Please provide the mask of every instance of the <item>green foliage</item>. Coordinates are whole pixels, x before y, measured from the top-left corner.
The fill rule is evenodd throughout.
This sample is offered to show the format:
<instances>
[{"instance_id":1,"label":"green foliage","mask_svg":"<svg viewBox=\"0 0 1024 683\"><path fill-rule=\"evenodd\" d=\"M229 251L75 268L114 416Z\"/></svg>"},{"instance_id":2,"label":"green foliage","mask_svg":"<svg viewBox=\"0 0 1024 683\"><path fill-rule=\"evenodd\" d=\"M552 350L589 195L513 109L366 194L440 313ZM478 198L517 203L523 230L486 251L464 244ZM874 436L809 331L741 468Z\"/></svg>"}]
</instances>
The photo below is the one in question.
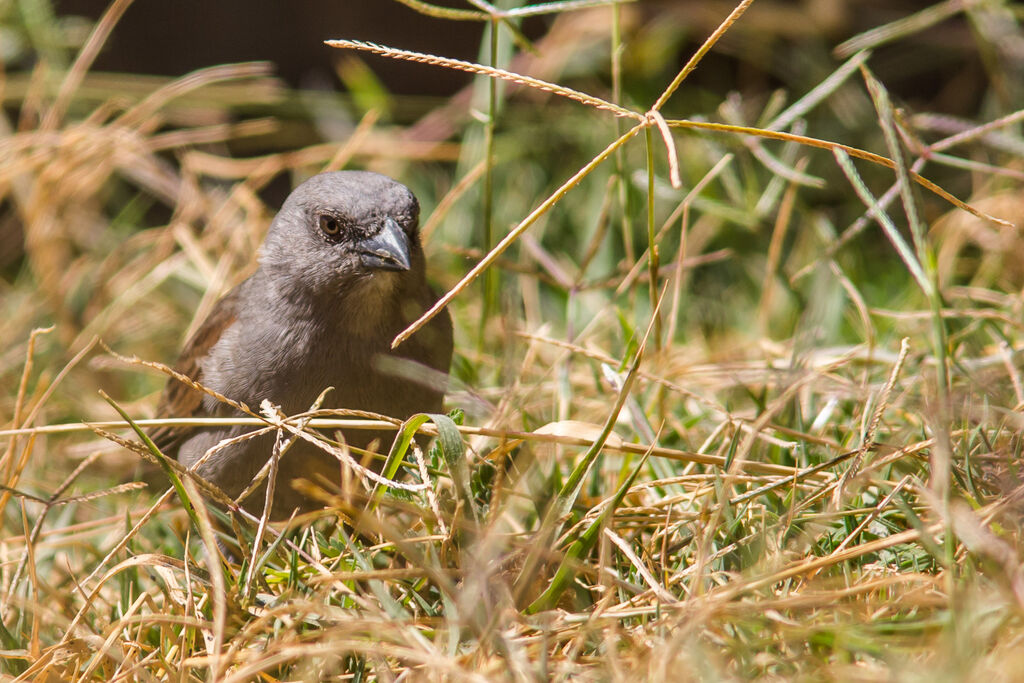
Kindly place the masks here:
<instances>
[{"instance_id":1,"label":"green foliage","mask_svg":"<svg viewBox=\"0 0 1024 683\"><path fill-rule=\"evenodd\" d=\"M0 4L5 99L0 144L0 258L0 422L6 424L0 468L0 662L4 674L71 679L455 679L476 675L498 680L1013 678L1021 668L1020 482L1022 238L1006 221L1022 215L1019 75L1020 9L1000 2L940 3L912 14L893 4L759 2L732 23L715 3L558 2L515 7L474 0L455 10L408 0L428 31L454 20L488 23L479 65L342 41L345 96L287 91L261 64L214 67L175 81L68 72L86 32L40 0ZM420 197L431 275L450 299L457 340L446 415L419 415L398 426L379 479L347 467L338 481L301 482L327 512L266 526L232 503L206 506L193 478L162 457L142 431L164 376L100 351L95 336L120 352L166 361L174 356L190 320L246 272L275 206L260 194L276 176L293 180L339 166L374 168L407 182ZM391 94L366 65L387 57L472 72L474 94L439 103ZM346 413L311 422L326 444ZM354 132L345 140L316 140L332 121ZM95 437L84 421L108 438L142 438L133 451ZM239 556L221 563L212 531ZM138 464L140 448L157 459L160 474ZM713 35L693 70L679 68Z\"/></svg>"}]
</instances>

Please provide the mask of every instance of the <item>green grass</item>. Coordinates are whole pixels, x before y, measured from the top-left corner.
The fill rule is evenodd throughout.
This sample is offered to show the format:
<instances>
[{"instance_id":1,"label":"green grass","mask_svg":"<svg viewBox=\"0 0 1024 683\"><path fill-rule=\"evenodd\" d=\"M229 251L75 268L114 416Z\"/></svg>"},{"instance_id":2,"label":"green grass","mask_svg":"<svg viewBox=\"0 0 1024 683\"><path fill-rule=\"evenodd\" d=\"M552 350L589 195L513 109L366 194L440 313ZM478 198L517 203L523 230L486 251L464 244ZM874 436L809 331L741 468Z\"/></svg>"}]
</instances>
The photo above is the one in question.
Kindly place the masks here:
<instances>
[{"instance_id":1,"label":"green grass","mask_svg":"<svg viewBox=\"0 0 1024 683\"><path fill-rule=\"evenodd\" d=\"M428 59L421 69L462 68L478 73L474 98L439 102L401 99L349 61L350 98L320 94L309 115L263 65L219 66L185 81L110 79L68 47L76 25L41 32L28 14L1 17L26 57L52 55L31 72L8 69L0 134L0 226L4 257L0 262L0 480L0 677L83 680L391 680L395 678L529 680L1014 680L1022 668L1021 477L1021 246L1020 98L1009 40L1021 40L1020 9L998 3L940 4L911 16L839 3L849 14L793 18L788 4L760 0L733 24L722 24L733 6L690 3L587 8L554 4L548 34L531 47L516 29L523 17L471 1L473 19L497 23L497 41L483 41L480 67ZM449 418L408 425L392 452L406 474L386 487L350 470L339 481L303 483L329 510L291 524L267 524L206 506L194 478L179 472L181 505L164 474L112 440L136 437L102 393L135 422L151 416L164 375L125 356L166 362L220 294L246 275L273 210L259 194L271 181L342 167L372 168L407 182L422 203L432 277L447 297L457 333ZM986 87L945 114L951 95L894 97L907 78L952 84L981 73ZM318 115L356 123L350 139L314 142ZM241 542L240 564L221 559L214 536L225 528ZM708 38L691 71L675 60L683 41ZM345 57L372 60L409 55L347 43ZM426 454L409 438L416 427L443 435ZM414 125L439 111L449 130ZM741 71L730 96L717 80ZM424 30L450 18L423 16Z\"/></svg>"}]
</instances>

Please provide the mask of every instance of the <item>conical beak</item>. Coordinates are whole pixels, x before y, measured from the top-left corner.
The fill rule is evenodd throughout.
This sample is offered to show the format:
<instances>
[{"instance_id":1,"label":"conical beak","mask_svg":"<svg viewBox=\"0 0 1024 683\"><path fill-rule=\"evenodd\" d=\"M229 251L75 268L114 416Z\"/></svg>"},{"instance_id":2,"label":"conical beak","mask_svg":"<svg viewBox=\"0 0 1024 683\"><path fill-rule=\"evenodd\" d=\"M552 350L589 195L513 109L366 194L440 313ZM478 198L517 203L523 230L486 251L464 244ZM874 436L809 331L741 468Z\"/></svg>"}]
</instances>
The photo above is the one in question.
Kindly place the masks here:
<instances>
[{"instance_id":1,"label":"conical beak","mask_svg":"<svg viewBox=\"0 0 1024 683\"><path fill-rule=\"evenodd\" d=\"M379 233L356 244L356 250L360 255L360 260L363 266L373 269L400 271L410 270L411 266L409 238L404 231L392 218L388 217Z\"/></svg>"}]
</instances>

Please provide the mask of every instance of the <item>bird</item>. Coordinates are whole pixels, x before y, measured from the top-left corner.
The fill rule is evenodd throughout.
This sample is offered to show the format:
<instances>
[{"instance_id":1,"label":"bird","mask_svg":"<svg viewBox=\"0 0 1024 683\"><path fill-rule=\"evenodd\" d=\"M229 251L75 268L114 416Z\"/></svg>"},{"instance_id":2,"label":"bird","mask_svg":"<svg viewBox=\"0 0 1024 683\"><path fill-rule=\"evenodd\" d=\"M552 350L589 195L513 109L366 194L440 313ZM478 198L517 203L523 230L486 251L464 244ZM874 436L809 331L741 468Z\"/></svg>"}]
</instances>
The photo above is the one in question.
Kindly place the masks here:
<instances>
[{"instance_id":1,"label":"bird","mask_svg":"<svg viewBox=\"0 0 1024 683\"><path fill-rule=\"evenodd\" d=\"M217 393L256 409L266 400L288 415L308 411L323 391L331 386L322 407L364 410L404 420L416 413L440 413L453 349L453 329L446 309L396 349L390 348L393 338L434 304L438 296L427 283L425 258L419 235L417 199L407 187L387 176L367 171L334 171L314 175L292 191L271 223L259 253L257 270L215 304L208 316L187 341L173 369ZM275 442L273 433L232 443L203 456L217 444L257 429L250 426L157 427L149 435L160 450L234 498L241 494L269 459ZM289 484L297 478L339 480L340 464L335 457L299 438L279 461L270 519L281 519L319 506ZM163 390L157 409L157 417L241 416L241 411L172 377ZM388 444L395 431L342 430L348 446L365 449L374 442ZM256 515L263 513L265 489L259 488L244 500L241 506Z\"/></svg>"}]
</instances>

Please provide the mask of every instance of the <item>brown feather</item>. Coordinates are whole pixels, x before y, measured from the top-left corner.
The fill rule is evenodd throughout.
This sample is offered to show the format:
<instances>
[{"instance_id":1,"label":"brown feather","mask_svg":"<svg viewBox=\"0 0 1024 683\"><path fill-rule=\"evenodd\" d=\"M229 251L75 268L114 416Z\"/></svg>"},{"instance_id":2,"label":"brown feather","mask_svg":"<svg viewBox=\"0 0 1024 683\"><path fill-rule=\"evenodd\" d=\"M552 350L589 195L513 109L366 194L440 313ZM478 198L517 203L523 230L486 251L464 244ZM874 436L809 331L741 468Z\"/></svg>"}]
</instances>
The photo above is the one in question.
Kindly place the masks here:
<instances>
[{"instance_id":1,"label":"brown feather","mask_svg":"<svg viewBox=\"0 0 1024 683\"><path fill-rule=\"evenodd\" d=\"M200 360L205 358L224 332L237 318L236 307L239 297L239 288L236 287L218 301L208 316L188 341L174 366L175 370L199 383L203 382ZM208 416L203 407L203 393L181 382L171 379L164 388L156 413L158 418L180 418ZM195 428L189 427L157 427L148 434L161 451L172 457L177 447Z\"/></svg>"}]
</instances>

